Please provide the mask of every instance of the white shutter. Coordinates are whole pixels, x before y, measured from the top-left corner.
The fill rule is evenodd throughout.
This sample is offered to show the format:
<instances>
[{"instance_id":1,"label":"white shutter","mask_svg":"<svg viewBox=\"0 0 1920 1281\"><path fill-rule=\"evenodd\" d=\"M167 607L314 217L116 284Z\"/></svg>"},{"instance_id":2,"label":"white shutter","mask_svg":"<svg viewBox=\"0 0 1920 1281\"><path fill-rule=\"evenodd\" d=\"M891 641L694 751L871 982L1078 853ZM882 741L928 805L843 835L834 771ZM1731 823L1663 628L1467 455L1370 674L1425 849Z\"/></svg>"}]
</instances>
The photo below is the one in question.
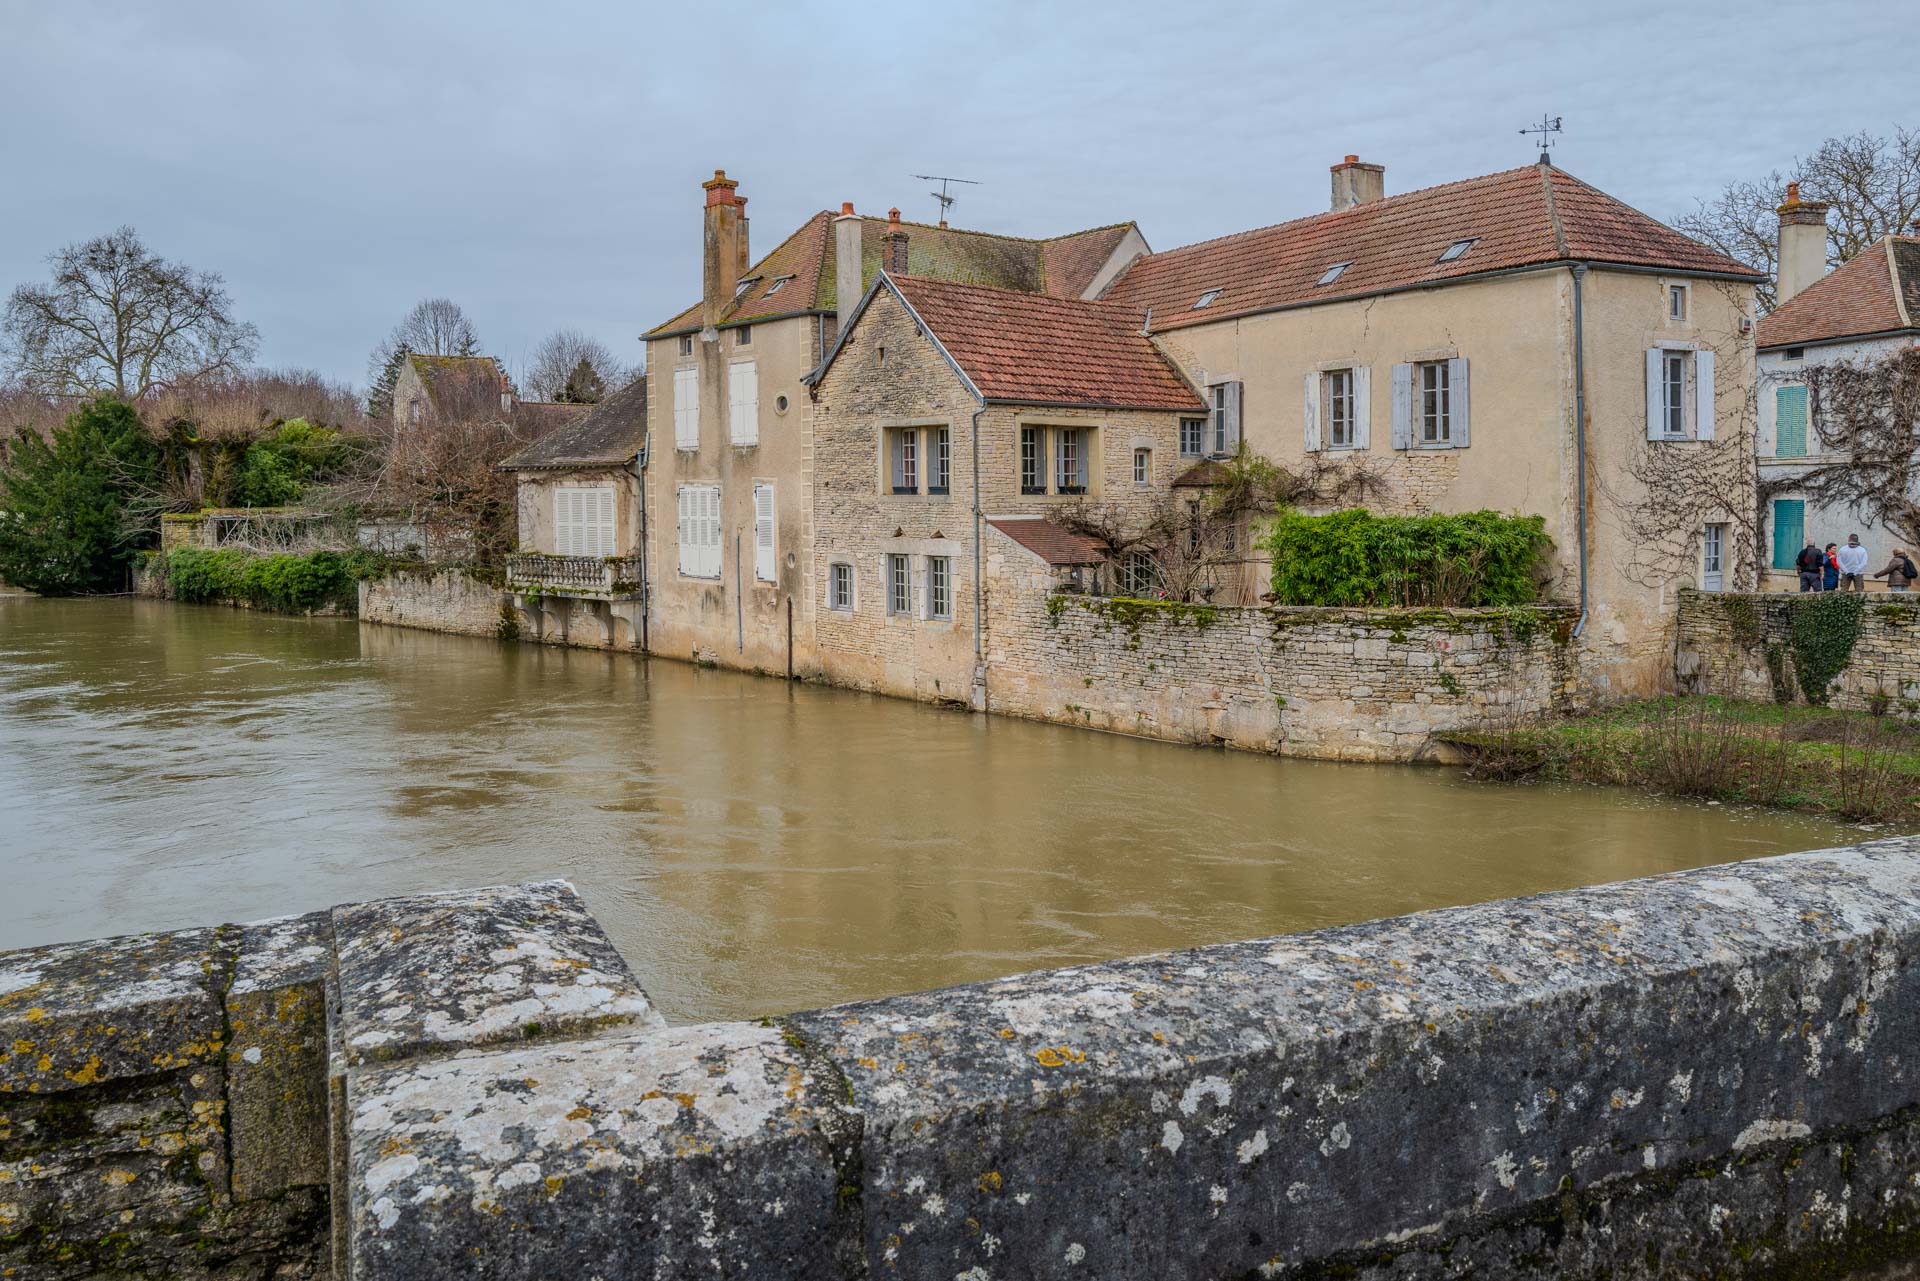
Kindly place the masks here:
<instances>
[{"instance_id":1,"label":"white shutter","mask_svg":"<svg viewBox=\"0 0 1920 1281\"><path fill-rule=\"evenodd\" d=\"M604 558L616 556L615 517L615 494L612 487L600 487L587 492L593 505L592 522L594 529L594 550L590 553Z\"/></svg>"},{"instance_id":2,"label":"white shutter","mask_svg":"<svg viewBox=\"0 0 1920 1281\"><path fill-rule=\"evenodd\" d=\"M722 528L720 490L718 486L709 486L705 488L706 532L706 576L717 579L722 576Z\"/></svg>"},{"instance_id":3,"label":"white shutter","mask_svg":"<svg viewBox=\"0 0 1920 1281\"><path fill-rule=\"evenodd\" d=\"M1663 349L1656 347L1646 351L1646 435L1649 440L1664 439L1663 384Z\"/></svg>"},{"instance_id":4,"label":"white shutter","mask_svg":"<svg viewBox=\"0 0 1920 1281\"><path fill-rule=\"evenodd\" d=\"M678 522L677 540L679 551L678 560L680 574L694 575L696 558L693 543L695 521L693 515L694 490L683 485L677 492Z\"/></svg>"},{"instance_id":5,"label":"white shutter","mask_svg":"<svg viewBox=\"0 0 1920 1281\"><path fill-rule=\"evenodd\" d=\"M697 449L699 417L698 398L698 370L691 368L675 369L673 377L675 434L676 448Z\"/></svg>"},{"instance_id":6,"label":"white shutter","mask_svg":"<svg viewBox=\"0 0 1920 1281\"><path fill-rule=\"evenodd\" d=\"M774 485L767 483L754 486L755 528L755 566L756 578L769 583L777 580L775 537L775 500Z\"/></svg>"},{"instance_id":7,"label":"white shutter","mask_svg":"<svg viewBox=\"0 0 1920 1281\"><path fill-rule=\"evenodd\" d=\"M1359 366L1352 369L1352 442L1355 449L1365 450L1370 448L1370 367Z\"/></svg>"},{"instance_id":8,"label":"white shutter","mask_svg":"<svg viewBox=\"0 0 1920 1281\"><path fill-rule=\"evenodd\" d=\"M736 445L757 445L758 435L757 370L755 362L742 361L730 365L729 396L731 442Z\"/></svg>"},{"instance_id":9,"label":"white shutter","mask_svg":"<svg viewBox=\"0 0 1920 1281\"><path fill-rule=\"evenodd\" d=\"M1695 352L1696 402L1696 437L1701 440L1714 440L1715 420L1714 396L1715 390L1715 352L1711 349L1701 349Z\"/></svg>"},{"instance_id":10,"label":"white shutter","mask_svg":"<svg viewBox=\"0 0 1920 1281\"><path fill-rule=\"evenodd\" d=\"M1397 363L1391 367L1391 447L1396 450L1411 449L1413 441L1413 366L1409 363Z\"/></svg>"},{"instance_id":11,"label":"white shutter","mask_svg":"<svg viewBox=\"0 0 1920 1281\"><path fill-rule=\"evenodd\" d=\"M556 488L553 493L554 553L559 556L572 556L572 519L571 515L572 489Z\"/></svg>"},{"instance_id":12,"label":"white shutter","mask_svg":"<svg viewBox=\"0 0 1920 1281\"><path fill-rule=\"evenodd\" d=\"M1316 371L1306 373L1304 385L1304 448L1307 453L1319 452L1322 447L1322 438L1320 417L1321 403L1321 375Z\"/></svg>"},{"instance_id":13,"label":"white shutter","mask_svg":"<svg viewBox=\"0 0 1920 1281\"><path fill-rule=\"evenodd\" d=\"M1450 444L1456 448L1464 448L1470 445L1470 408L1469 363L1466 358L1455 358L1448 361L1450 426Z\"/></svg>"},{"instance_id":14,"label":"white shutter","mask_svg":"<svg viewBox=\"0 0 1920 1281\"><path fill-rule=\"evenodd\" d=\"M1242 406L1243 402L1242 391L1243 384L1238 380L1224 384L1226 391L1225 416L1227 427L1227 451L1231 454L1238 454L1242 439Z\"/></svg>"}]
</instances>

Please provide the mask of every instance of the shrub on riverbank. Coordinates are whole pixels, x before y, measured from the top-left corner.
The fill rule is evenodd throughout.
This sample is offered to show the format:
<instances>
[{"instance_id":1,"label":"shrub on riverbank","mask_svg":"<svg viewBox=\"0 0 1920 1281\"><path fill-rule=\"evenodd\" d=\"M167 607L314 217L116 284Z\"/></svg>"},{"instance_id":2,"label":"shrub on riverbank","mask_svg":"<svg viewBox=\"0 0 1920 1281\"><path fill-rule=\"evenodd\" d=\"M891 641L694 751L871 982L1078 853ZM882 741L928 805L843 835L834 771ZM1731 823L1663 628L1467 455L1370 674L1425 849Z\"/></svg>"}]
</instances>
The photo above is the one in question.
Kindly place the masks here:
<instances>
[{"instance_id":1,"label":"shrub on riverbank","mask_svg":"<svg viewBox=\"0 0 1920 1281\"><path fill-rule=\"evenodd\" d=\"M151 532L150 516L141 516L131 499L152 480L157 468L157 453L131 405L105 396L84 404L46 437L23 427L11 443L8 465L0 469L0 578L28 590L51 595L121 591L132 552Z\"/></svg>"},{"instance_id":2,"label":"shrub on riverbank","mask_svg":"<svg viewBox=\"0 0 1920 1281\"><path fill-rule=\"evenodd\" d=\"M1272 557L1272 591L1280 605L1384 607L1473 607L1527 604L1537 600L1551 544L1540 516L1504 516L1492 511L1421 516L1385 516L1357 509L1317 517L1284 510L1273 521L1260 544Z\"/></svg>"},{"instance_id":3,"label":"shrub on riverbank","mask_svg":"<svg viewBox=\"0 0 1920 1281\"><path fill-rule=\"evenodd\" d=\"M1807 811L1920 829L1920 726L1889 717L1697 696L1650 700L1580 717L1509 725L1486 731L1445 735L1444 740L1471 755L1470 773L1488 778L1513 778L1531 774L1560 779L1634 786L1660 793Z\"/></svg>"},{"instance_id":4,"label":"shrub on riverbank","mask_svg":"<svg viewBox=\"0 0 1920 1281\"><path fill-rule=\"evenodd\" d=\"M356 606L358 582L385 573L387 560L376 553L320 551L304 554L258 554L238 549L211 550L181 546L167 556L168 593L172 599L187 602L235 600L282 612L305 612L334 605L350 611Z\"/></svg>"}]
</instances>

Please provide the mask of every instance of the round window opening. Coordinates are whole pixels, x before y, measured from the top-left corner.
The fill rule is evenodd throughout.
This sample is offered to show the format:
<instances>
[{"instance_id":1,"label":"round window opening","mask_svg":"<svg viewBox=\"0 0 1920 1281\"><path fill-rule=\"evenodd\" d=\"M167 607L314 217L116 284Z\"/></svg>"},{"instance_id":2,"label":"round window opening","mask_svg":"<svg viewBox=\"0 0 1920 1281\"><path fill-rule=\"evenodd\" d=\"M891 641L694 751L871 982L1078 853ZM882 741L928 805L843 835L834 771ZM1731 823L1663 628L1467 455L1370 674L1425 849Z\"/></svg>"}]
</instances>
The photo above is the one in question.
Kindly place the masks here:
<instances>
[{"instance_id":1,"label":"round window opening","mask_svg":"<svg viewBox=\"0 0 1920 1281\"><path fill-rule=\"evenodd\" d=\"M788 408L788 399L785 395L781 395L776 398L775 406L778 413L784 414Z\"/></svg>"},{"instance_id":2,"label":"round window opening","mask_svg":"<svg viewBox=\"0 0 1920 1281\"><path fill-rule=\"evenodd\" d=\"M798 562L795 553L789 552L786 557L786 564L789 569L794 568Z\"/></svg>"}]
</instances>

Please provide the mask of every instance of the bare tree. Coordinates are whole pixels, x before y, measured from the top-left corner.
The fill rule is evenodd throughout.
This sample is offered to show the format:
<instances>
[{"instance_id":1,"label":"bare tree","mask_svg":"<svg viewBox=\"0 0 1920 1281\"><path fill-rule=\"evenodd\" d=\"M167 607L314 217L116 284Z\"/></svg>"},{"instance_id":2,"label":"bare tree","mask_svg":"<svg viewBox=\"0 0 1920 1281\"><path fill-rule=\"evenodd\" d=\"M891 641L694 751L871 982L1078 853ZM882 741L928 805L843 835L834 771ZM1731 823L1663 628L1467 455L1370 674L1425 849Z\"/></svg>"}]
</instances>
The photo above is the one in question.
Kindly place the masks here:
<instances>
[{"instance_id":1,"label":"bare tree","mask_svg":"<svg viewBox=\"0 0 1920 1281\"><path fill-rule=\"evenodd\" d=\"M368 371L369 391L365 410L370 418L382 419L390 412L393 386L406 355L474 356L481 353L479 334L458 304L447 298L422 299L370 353Z\"/></svg>"},{"instance_id":2,"label":"bare tree","mask_svg":"<svg viewBox=\"0 0 1920 1281\"><path fill-rule=\"evenodd\" d=\"M1826 140L1809 156L1795 160L1788 172L1774 171L1756 180L1735 182L1675 221L1680 230L1764 272L1771 278L1757 292L1763 313L1777 304L1771 279L1777 271L1778 209L1789 181L1798 181L1803 199L1829 203L1829 266L1837 266L1886 234L1903 232L1920 212L1920 132L1897 126L1887 137L1865 132Z\"/></svg>"},{"instance_id":3,"label":"bare tree","mask_svg":"<svg viewBox=\"0 0 1920 1281\"><path fill-rule=\"evenodd\" d=\"M1802 494L1818 506L1850 508L1864 520L1893 530L1907 547L1920 546L1920 348L1906 348L1885 357L1836 362L1807 370L1803 376L1808 387L1811 418L1822 445L1821 452L1838 460L1816 465L1780 486Z\"/></svg>"},{"instance_id":4,"label":"bare tree","mask_svg":"<svg viewBox=\"0 0 1920 1281\"><path fill-rule=\"evenodd\" d=\"M611 390L625 385L630 376L604 344L576 329L565 328L548 335L534 350L525 380L532 397L539 400L592 403ZM597 391L592 384L597 380L600 385Z\"/></svg>"},{"instance_id":5,"label":"bare tree","mask_svg":"<svg viewBox=\"0 0 1920 1281\"><path fill-rule=\"evenodd\" d=\"M48 395L83 395L108 391L124 400L137 399L155 388L237 372L254 353L259 334L253 325L234 320L222 277L165 260L148 251L133 228L124 226L109 235L67 247L50 257L52 284L21 284L9 296L2 325L9 372L31 390Z\"/></svg>"}]
</instances>

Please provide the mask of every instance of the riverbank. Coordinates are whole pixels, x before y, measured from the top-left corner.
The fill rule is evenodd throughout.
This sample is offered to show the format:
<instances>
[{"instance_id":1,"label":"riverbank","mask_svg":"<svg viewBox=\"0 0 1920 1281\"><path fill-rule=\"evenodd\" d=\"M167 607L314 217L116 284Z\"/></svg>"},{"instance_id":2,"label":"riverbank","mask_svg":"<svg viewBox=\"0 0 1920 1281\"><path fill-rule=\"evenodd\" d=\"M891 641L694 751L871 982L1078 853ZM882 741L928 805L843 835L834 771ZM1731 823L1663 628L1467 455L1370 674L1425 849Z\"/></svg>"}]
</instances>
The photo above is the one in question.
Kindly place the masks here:
<instances>
[{"instance_id":1,"label":"riverbank","mask_svg":"<svg viewBox=\"0 0 1920 1281\"><path fill-rule=\"evenodd\" d=\"M1764 806L1920 830L1920 725L1887 715L1703 696L1682 696L1637 702L1583 715L1511 724L1487 730L1446 735L1442 741L1469 754L1471 777L1508 781L1532 778L1631 786L1658 794Z\"/></svg>"}]
</instances>

